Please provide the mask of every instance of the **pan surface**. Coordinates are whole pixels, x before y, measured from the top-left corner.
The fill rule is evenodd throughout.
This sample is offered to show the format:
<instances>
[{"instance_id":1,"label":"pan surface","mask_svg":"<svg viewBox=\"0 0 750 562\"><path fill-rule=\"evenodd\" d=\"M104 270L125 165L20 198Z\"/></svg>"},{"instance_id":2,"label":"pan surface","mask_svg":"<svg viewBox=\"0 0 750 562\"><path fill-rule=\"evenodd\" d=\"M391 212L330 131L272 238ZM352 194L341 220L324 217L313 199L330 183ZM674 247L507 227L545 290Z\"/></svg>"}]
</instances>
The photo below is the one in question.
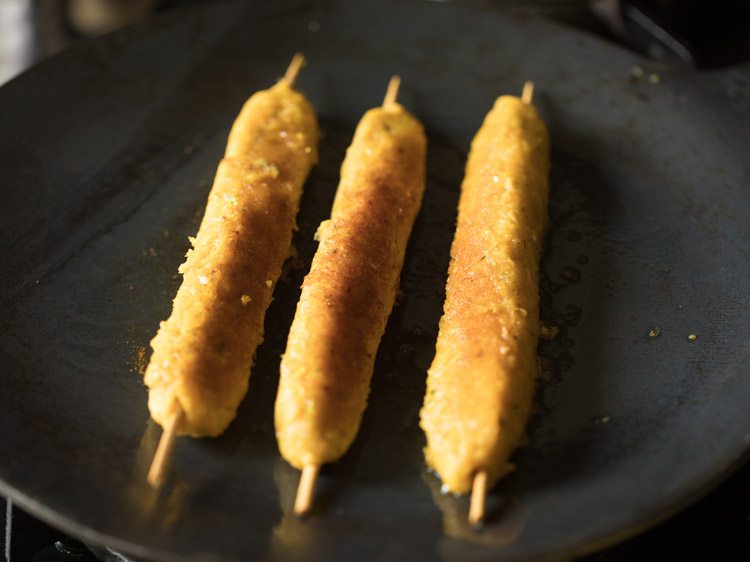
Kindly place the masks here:
<instances>
[{"instance_id":1,"label":"pan surface","mask_svg":"<svg viewBox=\"0 0 750 562\"><path fill-rule=\"evenodd\" d=\"M749 267L748 70L698 76L662 68L594 38L544 22L506 17L492 10L430 2L222 3L179 12L65 51L1 88L0 167L2 174L0 301L0 491L33 513L85 539L145 558L163 560L521 560L571 557L635 533L701 496L743 459L750 443ZM441 495L439 480L424 469L418 415L437 331L459 188L468 145L497 94L518 92L526 78L537 82L536 103L550 124L553 151L549 236L542 266L542 318L560 329L556 338L540 345L542 373L528 445L516 455L518 470L490 493L488 525L478 534L464 523L468 500ZM247 95L272 84L298 49L310 60L298 82L319 113L322 129L321 158L306 187L294 242L304 263L278 284L246 399L228 432L215 440L178 439L168 483L159 493L148 488L144 476L161 430L149 421L141 372L159 321L167 318L179 280L176 272L196 228L232 122ZM395 72L403 77L401 101L425 122L429 138L427 193L413 233L402 278L403 300L395 307L379 352L368 411L352 451L322 473L313 516L300 521L290 514L298 475L278 457L272 427L279 361L303 276L315 250L312 234L330 208L346 146L363 111L380 103L388 78Z\"/></svg>"}]
</instances>

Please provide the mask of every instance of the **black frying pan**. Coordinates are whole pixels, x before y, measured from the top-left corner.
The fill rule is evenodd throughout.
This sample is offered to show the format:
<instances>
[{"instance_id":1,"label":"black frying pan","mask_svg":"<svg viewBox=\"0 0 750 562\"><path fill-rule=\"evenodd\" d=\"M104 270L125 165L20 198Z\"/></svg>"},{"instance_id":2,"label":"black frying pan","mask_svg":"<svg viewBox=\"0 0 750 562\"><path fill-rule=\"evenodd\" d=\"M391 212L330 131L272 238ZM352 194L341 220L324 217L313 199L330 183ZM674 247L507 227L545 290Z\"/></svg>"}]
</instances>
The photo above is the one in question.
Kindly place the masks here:
<instances>
[{"instance_id":1,"label":"black frying pan","mask_svg":"<svg viewBox=\"0 0 750 562\"><path fill-rule=\"evenodd\" d=\"M660 67L593 38L543 22L507 18L489 9L425 2L366 3L330 2L319 4L222 4L181 12L67 51L1 88L0 168L2 173L0 337L0 491L31 512L80 537L150 559L517 560L573 556L635 533L704 494L743 458L750 442L748 267L748 70L698 76ZM302 522L289 514L298 476L276 454L272 416L278 366L304 270L295 270L278 286L246 400L228 433L214 440L178 440L168 485L158 494L145 484L145 472L160 432L149 420L139 369L158 322L168 316L188 235L194 234L231 123L249 92L271 85L297 49L311 61L298 82L317 108L324 131L320 162L306 188L295 243L306 265L314 252L312 233L329 212L341 160L360 114L380 102L389 75L403 76L401 100L425 122L430 138L427 195L412 238L402 279L403 300L394 311L379 353L370 402L358 439L344 459L323 471L313 515ZM424 470L418 416L439 320L459 183L469 141L498 93L518 93L525 78L537 81L536 101L549 122L553 146L551 221L541 288L544 319L561 330L556 339L541 346L543 372L528 446L517 455L518 470L490 494L488 526L478 534L464 523L468 501L440 495L440 482Z\"/></svg>"}]
</instances>

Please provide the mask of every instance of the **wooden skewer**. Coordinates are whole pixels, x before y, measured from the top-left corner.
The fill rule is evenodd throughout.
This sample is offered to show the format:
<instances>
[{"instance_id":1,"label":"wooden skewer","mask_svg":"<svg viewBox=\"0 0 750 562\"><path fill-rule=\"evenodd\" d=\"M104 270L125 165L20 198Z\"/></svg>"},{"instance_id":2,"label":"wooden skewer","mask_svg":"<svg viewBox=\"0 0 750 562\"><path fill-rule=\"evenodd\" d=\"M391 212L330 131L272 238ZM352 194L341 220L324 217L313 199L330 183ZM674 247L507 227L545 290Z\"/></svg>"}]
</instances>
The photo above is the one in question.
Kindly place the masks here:
<instances>
[{"instance_id":1,"label":"wooden skewer","mask_svg":"<svg viewBox=\"0 0 750 562\"><path fill-rule=\"evenodd\" d=\"M487 482L487 475L486 471L479 471L475 476L473 482L468 519L469 523L473 526L478 526L482 524L485 514L485 505Z\"/></svg>"},{"instance_id":2,"label":"wooden skewer","mask_svg":"<svg viewBox=\"0 0 750 562\"><path fill-rule=\"evenodd\" d=\"M289 86L293 86L299 72L306 62L304 55L300 52L297 52L293 57L284 75L283 80L287 82Z\"/></svg>"},{"instance_id":3,"label":"wooden skewer","mask_svg":"<svg viewBox=\"0 0 750 562\"><path fill-rule=\"evenodd\" d=\"M390 80L387 89L383 102L383 107L386 107L395 103L397 98L401 80L398 75L394 75Z\"/></svg>"},{"instance_id":4,"label":"wooden skewer","mask_svg":"<svg viewBox=\"0 0 750 562\"><path fill-rule=\"evenodd\" d=\"M531 104L534 91L534 85L533 81L526 81L524 84L521 98L523 103L527 105Z\"/></svg>"},{"instance_id":5,"label":"wooden skewer","mask_svg":"<svg viewBox=\"0 0 750 562\"><path fill-rule=\"evenodd\" d=\"M172 452L177 431L184 417L184 412L177 402L173 408L173 413L166 425L159 442L150 467L147 478L148 483L153 487L158 488L163 482Z\"/></svg>"},{"instance_id":6,"label":"wooden skewer","mask_svg":"<svg viewBox=\"0 0 750 562\"><path fill-rule=\"evenodd\" d=\"M320 467L316 465L310 465L303 468L294 505L294 511L295 515L304 515L308 513L312 506L314 492L317 479L319 473Z\"/></svg>"}]
</instances>

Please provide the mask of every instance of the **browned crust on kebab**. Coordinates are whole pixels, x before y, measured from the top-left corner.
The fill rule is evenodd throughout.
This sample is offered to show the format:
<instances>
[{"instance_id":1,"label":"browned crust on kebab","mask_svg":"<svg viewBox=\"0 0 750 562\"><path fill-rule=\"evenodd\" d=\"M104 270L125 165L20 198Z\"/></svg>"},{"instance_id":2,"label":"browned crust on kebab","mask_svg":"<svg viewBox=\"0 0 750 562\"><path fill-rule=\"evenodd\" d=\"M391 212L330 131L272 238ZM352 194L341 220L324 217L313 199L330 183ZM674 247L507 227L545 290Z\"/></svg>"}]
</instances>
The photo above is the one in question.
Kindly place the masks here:
<instances>
[{"instance_id":1,"label":"browned crust on kebab","mask_svg":"<svg viewBox=\"0 0 750 562\"><path fill-rule=\"evenodd\" d=\"M281 454L296 468L333 461L343 454L356 436L367 401L376 352L394 302L407 243L414 219L419 209L424 189L426 140L421 124L398 104L368 111L360 122L342 167L341 179L330 219L321 224L317 234L320 244L304 284L282 362L280 385L276 405L276 432Z\"/></svg>"},{"instance_id":2,"label":"browned crust on kebab","mask_svg":"<svg viewBox=\"0 0 750 562\"><path fill-rule=\"evenodd\" d=\"M457 228L452 247L443 316L440 322L435 358L429 370L425 403L421 413L421 425L427 434L426 460L438 472L449 491L468 493L477 471L487 471L490 485L512 468L507 459L524 438L524 429L530 413L537 370L536 351L539 327L538 267L546 217L549 165L549 141L546 127L535 109L515 97L505 96L498 99L473 141L462 186Z\"/></svg>"},{"instance_id":3,"label":"browned crust on kebab","mask_svg":"<svg viewBox=\"0 0 750 562\"><path fill-rule=\"evenodd\" d=\"M219 165L203 219L186 261L180 268L184 280L175 297L171 317L163 322L152 343L153 353L144 377L149 389L149 407L154 420L164 425L178 405L185 413L180 432L196 436L215 436L222 432L235 416L237 408L246 392L254 353L263 336L263 319L284 261L288 254L303 184L317 157L317 122L313 109L303 96L282 81L272 88L256 93L246 102L230 133L225 156Z\"/></svg>"}]
</instances>

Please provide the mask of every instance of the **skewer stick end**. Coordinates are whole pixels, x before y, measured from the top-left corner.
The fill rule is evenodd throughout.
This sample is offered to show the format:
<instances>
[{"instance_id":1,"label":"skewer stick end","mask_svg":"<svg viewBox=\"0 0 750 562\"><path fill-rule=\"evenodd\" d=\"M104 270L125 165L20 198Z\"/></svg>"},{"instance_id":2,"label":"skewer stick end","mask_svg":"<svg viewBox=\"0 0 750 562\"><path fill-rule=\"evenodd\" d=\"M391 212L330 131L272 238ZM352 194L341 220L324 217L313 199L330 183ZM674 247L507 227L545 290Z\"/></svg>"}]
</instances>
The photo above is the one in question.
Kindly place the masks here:
<instances>
[{"instance_id":1,"label":"skewer stick end","mask_svg":"<svg viewBox=\"0 0 750 562\"><path fill-rule=\"evenodd\" d=\"M397 98L400 86L401 80L398 75L393 75L390 80L387 89L383 102L383 107L387 107L395 103Z\"/></svg>"},{"instance_id":2,"label":"skewer stick end","mask_svg":"<svg viewBox=\"0 0 750 562\"><path fill-rule=\"evenodd\" d=\"M487 471L479 471L475 476L473 481L468 520L473 527L478 528L482 526L485 515L485 504L487 488Z\"/></svg>"},{"instance_id":3,"label":"skewer stick end","mask_svg":"<svg viewBox=\"0 0 750 562\"><path fill-rule=\"evenodd\" d=\"M533 96L534 90L534 81L526 81L524 84L521 98L523 103L527 105L531 104Z\"/></svg>"},{"instance_id":4,"label":"skewer stick end","mask_svg":"<svg viewBox=\"0 0 750 562\"><path fill-rule=\"evenodd\" d=\"M293 86L298 74L302 67L306 64L306 60L302 52L297 52L293 57L284 75L283 79L290 87Z\"/></svg>"},{"instance_id":5,"label":"skewer stick end","mask_svg":"<svg viewBox=\"0 0 750 562\"><path fill-rule=\"evenodd\" d=\"M147 477L148 482L153 488L158 488L163 484L171 455L173 449L177 431L184 417L184 412L177 403L172 414L166 424L155 453Z\"/></svg>"},{"instance_id":6,"label":"skewer stick end","mask_svg":"<svg viewBox=\"0 0 750 562\"><path fill-rule=\"evenodd\" d=\"M294 508L294 513L299 516L306 515L311 510L313 501L313 496L317 479L319 473L320 467L316 465L308 465L303 468L295 501Z\"/></svg>"}]
</instances>

